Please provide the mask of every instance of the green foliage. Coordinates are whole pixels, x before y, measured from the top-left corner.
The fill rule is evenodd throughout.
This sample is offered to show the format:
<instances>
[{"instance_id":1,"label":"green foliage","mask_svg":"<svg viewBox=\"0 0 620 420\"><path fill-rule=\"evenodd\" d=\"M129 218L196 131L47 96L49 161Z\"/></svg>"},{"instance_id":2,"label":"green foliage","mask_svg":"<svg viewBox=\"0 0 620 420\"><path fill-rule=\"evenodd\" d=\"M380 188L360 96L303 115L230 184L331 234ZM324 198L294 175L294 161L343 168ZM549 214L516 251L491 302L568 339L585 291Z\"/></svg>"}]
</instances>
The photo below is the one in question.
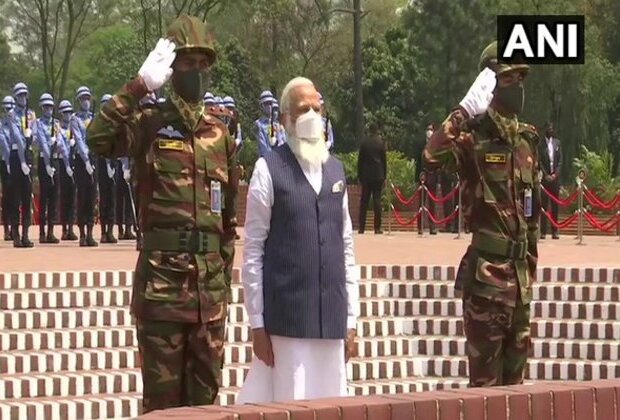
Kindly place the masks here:
<instances>
[{"instance_id":1,"label":"green foliage","mask_svg":"<svg viewBox=\"0 0 620 420\"><path fill-rule=\"evenodd\" d=\"M406 197L411 196L418 185L415 178L416 166L415 160L407 158L402 152L394 151L387 152L387 166L388 178L385 193L382 198L384 208L387 209L391 199L395 206L398 201L391 192L391 188L390 183L394 184ZM357 170L358 152L350 152L335 155L343 164L348 185L349 184L358 184Z\"/></svg>"},{"instance_id":2,"label":"green foliage","mask_svg":"<svg viewBox=\"0 0 620 420\"><path fill-rule=\"evenodd\" d=\"M575 176L582 168L587 173L585 183L606 201L612 198L617 194L620 187L620 179L614 178L611 171L612 167L612 156L609 152L597 153L589 150L586 146L582 146L580 157L574 159L573 164L575 171Z\"/></svg>"},{"instance_id":3,"label":"green foliage","mask_svg":"<svg viewBox=\"0 0 620 420\"><path fill-rule=\"evenodd\" d=\"M84 85L89 86L97 98L107 93L113 94L136 75L142 63L145 58L141 49L137 48L141 43L137 33L131 26L124 24L118 24L113 26L100 29L91 34L87 41L88 47L81 49L76 56L72 72L71 82L68 86L69 90L66 94L70 99L77 86Z\"/></svg>"}]
</instances>

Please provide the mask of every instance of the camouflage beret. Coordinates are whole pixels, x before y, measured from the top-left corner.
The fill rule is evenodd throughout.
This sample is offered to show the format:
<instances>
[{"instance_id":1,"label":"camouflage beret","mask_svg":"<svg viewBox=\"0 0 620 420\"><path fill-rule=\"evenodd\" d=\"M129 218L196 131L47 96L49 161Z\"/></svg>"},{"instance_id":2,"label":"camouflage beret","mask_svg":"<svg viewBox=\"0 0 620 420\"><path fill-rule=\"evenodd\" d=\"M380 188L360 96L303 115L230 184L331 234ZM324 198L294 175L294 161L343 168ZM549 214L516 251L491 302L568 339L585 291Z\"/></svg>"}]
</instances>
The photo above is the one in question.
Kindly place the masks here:
<instances>
[{"instance_id":1,"label":"camouflage beret","mask_svg":"<svg viewBox=\"0 0 620 420\"><path fill-rule=\"evenodd\" d=\"M216 57L216 53L214 48L213 41L209 34L206 24L199 19L193 16L183 15L174 20L170 25L167 31L167 38L175 44L175 52L190 51L204 52L208 56L209 64L214 64Z\"/></svg>"},{"instance_id":2,"label":"camouflage beret","mask_svg":"<svg viewBox=\"0 0 620 420\"><path fill-rule=\"evenodd\" d=\"M527 73L530 67L526 64L502 64L498 63L498 45L497 41L494 41L484 49L480 57L479 66L479 71L482 71L486 67L488 67L498 75L511 71L523 71Z\"/></svg>"}]
</instances>

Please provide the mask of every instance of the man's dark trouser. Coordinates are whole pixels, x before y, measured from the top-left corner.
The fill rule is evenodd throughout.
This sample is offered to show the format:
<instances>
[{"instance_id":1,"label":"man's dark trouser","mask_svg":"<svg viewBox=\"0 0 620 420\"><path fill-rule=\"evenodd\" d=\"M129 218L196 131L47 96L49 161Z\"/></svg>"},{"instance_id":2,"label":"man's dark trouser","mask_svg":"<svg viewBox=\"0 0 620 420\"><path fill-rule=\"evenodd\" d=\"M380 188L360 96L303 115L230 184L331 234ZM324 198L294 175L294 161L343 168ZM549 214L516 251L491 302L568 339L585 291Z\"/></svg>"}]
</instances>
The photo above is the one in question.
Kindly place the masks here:
<instances>
[{"instance_id":1,"label":"man's dark trouser","mask_svg":"<svg viewBox=\"0 0 620 420\"><path fill-rule=\"evenodd\" d=\"M456 184L456 180L454 175L445 173L441 173L440 178L440 182L442 194L442 197L444 197L452 192ZM459 197L455 195L454 197L449 200L446 200L443 204L443 218L447 217L452 214L455 208L455 204ZM445 231L451 231L456 233L458 228L458 222L456 218L446 223L445 227Z\"/></svg>"},{"instance_id":2,"label":"man's dark trouser","mask_svg":"<svg viewBox=\"0 0 620 420\"><path fill-rule=\"evenodd\" d=\"M52 230L56 217L58 193L59 189L59 160L52 158L50 162L51 165L56 171L53 178L50 177L46 170L44 160L40 156L38 163L39 191L40 189L39 200L39 225L40 235L44 235L45 228L47 225L50 231Z\"/></svg>"},{"instance_id":3,"label":"man's dark trouser","mask_svg":"<svg viewBox=\"0 0 620 420\"><path fill-rule=\"evenodd\" d=\"M10 201L11 206L10 215L10 221L13 229L17 229L20 223L20 209L22 216L22 233L26 232L31 223L32 186L30 175L24 175L21 167L21 163L17 151L11 151L10 158L10 179L12 195ZM18 233L17 230L14 235Z\"/></svg>"},{"instance_id":4,"label":"man's dark trouser","mask_svg":"<svg viewBox=\"0 0 620 420\"><path fill-rule=\"evenodd\" d=\"M541 194L542 201L542 205L545 210L550 213L554 220L557 221L558 219L559 207L557 203L552 199L543 191ZM560 185L559 179L549 182L543 182L543 186L552 194L556 197L559 197ZM546 215L541 214L540 219L541 217L540 225L541 223L541 235L546 235L549 223ZM558 235L558 229L552 225L551 230L553 235Z\"/></svg>"},{"instance_id":5,"label":"man's dark trouser","mask_svg":"<svg viewBox=\"0 0 620 420\"><path fill-rule=\"evenodd\" d=\"M219 390L224 359L224 346L226 318L208 324L142 320L138 319L136 324L143 382L143 402L144 412L179 406L208 405L213 404Z\"/></svg>"},{"instance_id":6,"label":"man's dark trouser","mask_svg":"<svg viewBox=\"0 0 620 420\"><path fill-rule=\"evenodd\" d=\"M77 157L75 161L75 176L77 187L78 223L81 233L85 226L92 227L94 223L95 207L96 203L97 185L95 181L97 175L96 170L91 176L87 173L85 164L81 158Z\"/></svg>"},{"instance_id":7,"label":"man's dark trouser","mask_svg":"<svg viewBox=\"0 0 620 420\"><path fill-rule=\"evenodd\" d=\"M464 290L463 301L464 331L467 339L466 348L469 364L470 387L481 387L522 384L524 377L524 372L530 347L530 305L523 305L520 295L514 308L505 305L479 296L468 294Z\"/></svg>"},{"instance_id":8,"label":"man's dark trouser","mask_svg":"<svg viewBox=\"0 0 620 420\"><path fill-rule=\"evenodd\" d=\"M68 176L64 167L60 171L60 221L63 228L63 232L75 223L76 199L76 194L75 173L73 178Z\"/></svg>"},{"instance_id":9,"label":"man's dark trouser","mask_svg":"<svg viewBox=\"0 0 620 420\"><path fill-rule=\"evenodd\" d=\"M8 163L0 160L0 174L1 192L2 196L0 206L0 212L2 213L1 220L3 226L6 233L10 228L10 204L11 194L9 178L9 174L7 168Z\"/></svg>"},{"instance_id":10,"label":"man's dark trouser","mask_svg":"<svg viewBox=\"0 0 620 420\"><path fill-rule=\"evenodd\" d=\"M108 176L106 160L102 158L98 158L98 170L99 204L99 208L100 222L101 226L111 230L115 222L116 200L116 195L115 178L111 178Z\"/></svg>"},{"instance_id":11,"label":"man's dark trouser","mask_svg":"<svg viewBox=\"0 0 620 420\"><path fill-rule=\"evenodd\" d=\"M119 233L124 226L126 230L131 228L134 224L133 215L133 211L129 191L129 185L124 179L120 162L119 163L116 172L116 222L119 228Z\"/></svg>"},{"instance_id":12,"label":"man's dark trouser","mask_svg":"<svg viewBox=\"0 0 620 420\"><path fill-rule=\"evenodd\" d=\"M378 181L364 182L361 183L362 190L361 193L360 209L359 224L359 232L365 232L366 217L369 203L371 196L373 201L374 221L374 228L375 232L381 231L381 220L382 216L381 199L384 180L379 180Z\"/></svg>"},{"instance_id":13,"label":"man's dark trouser","mask_svg":"<svg viewBox=\"0 0 620 420\"><path fill-rule=\"evenodd\" d=\"M425 185L430 192L435 196L437 195L438 171L426 171ZM423 193L424 200L420 204L424 205L433 216L433 217L437 218L435 210L435 204L433 200L432 201L425 190ZM421 221L424 220L424 227L428 227L430 232L435 232L436 228L434 224L426 212L423 212L419 220ZM422 223L418 223L418 233L422 233Z\"/></svg>"}]
</instances>

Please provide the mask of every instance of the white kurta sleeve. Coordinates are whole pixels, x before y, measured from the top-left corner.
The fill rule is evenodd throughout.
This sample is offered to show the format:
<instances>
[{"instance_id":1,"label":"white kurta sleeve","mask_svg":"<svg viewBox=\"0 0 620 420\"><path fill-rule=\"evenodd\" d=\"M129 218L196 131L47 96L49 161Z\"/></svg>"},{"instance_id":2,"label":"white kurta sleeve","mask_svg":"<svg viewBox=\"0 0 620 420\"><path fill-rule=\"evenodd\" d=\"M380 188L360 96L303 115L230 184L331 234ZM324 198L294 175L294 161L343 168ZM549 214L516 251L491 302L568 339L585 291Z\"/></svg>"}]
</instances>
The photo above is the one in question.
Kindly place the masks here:
<instances>
[{"instance_id":1,"label":"white kurta sleeve","mask_svg":"<svg viewBox=\"0 0 620 420\"><path fill-rule=\"evenodd\" d=\"M359 267L355 266L355 261L352 224L349 211L348 202L348 195L345 189L343 200L343 228L344 256L346 272L346 287L348 299L348 306L347 329L356 329L357 323L357 319L359 315L359 282L360 276Z\"/></svg>"},{"instance_id":2,"label":"white kurta sleeve","mask_svg":"<svg viewBox=\"0 0 620 420\"><path fill-rule=\"evenodd\" d=\"M271 177L265 160L261 157L255 165L247 193L244 246L243 250L244 262L242 268L242 281L244 289L244 303L249 317L249 321L252 329L264 327L263 311L264 307L263 288L263 268L264 246L269 233L272 207L273 203L273 186Z\"/></svg>"}]
</instances>

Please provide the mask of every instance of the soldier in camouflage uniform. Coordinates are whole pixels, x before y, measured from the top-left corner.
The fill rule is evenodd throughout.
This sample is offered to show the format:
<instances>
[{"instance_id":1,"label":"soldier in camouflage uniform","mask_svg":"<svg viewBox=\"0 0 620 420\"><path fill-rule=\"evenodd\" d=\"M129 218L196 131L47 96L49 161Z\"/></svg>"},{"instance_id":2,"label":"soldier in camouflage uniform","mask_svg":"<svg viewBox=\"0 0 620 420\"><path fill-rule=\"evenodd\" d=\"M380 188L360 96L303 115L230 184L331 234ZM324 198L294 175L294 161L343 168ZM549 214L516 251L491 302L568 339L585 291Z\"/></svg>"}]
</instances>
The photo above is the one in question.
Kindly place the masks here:
<instances>
[{"instance_id":1,"label":"soldier in camouflage uniform","mask_svg":"<svg viewBox=\"0 0 620 420\"><path fill-rule=\"evenodd\" d=\"M456 288L462 290L464 325L469 363L470 386L510 385L522 383L530 344L530 303L532 299L531 285L535 280L537 260L538 209L532 205L540 194L537 152L538 135L533 126L519 122L517 117L522 111L524 98L523 81L529 69L525 64L505 65L497 62L497 42L484 49L479 65L481 72L460 104L432 136L423 154L428 167L458 172L461 181L464 216L469 223L472 233L472 242L462 260L457 274Z\"/></svg>"},{"instance_id":2,"label":"soldier in camouflage uniform","mask_svg":"<svg viewBox=\"0 0 620 420\"><path fill-rule=\"evenodd\" d=\"M235 146L226 126L216 117L206 112L202 96L206 90L207 73L216 56L206 25L197 18L182 16L172 23L167 32L167 39L161 39L145 61L136 78L129 82L106 103L89 129L88 141L95 152L107 158L127 156L134 160L139 210L139 225L142 237L133 286L132 311L137 320L137 333L142 363L145 412L175 406L212 404L218 393L224 356L225 327L234 253L235 205L237 190ZM173 87L166 102L157 107L143 109L139 107L139 99L163 86L169 78Z\"/></svg>"}]
</instances>

